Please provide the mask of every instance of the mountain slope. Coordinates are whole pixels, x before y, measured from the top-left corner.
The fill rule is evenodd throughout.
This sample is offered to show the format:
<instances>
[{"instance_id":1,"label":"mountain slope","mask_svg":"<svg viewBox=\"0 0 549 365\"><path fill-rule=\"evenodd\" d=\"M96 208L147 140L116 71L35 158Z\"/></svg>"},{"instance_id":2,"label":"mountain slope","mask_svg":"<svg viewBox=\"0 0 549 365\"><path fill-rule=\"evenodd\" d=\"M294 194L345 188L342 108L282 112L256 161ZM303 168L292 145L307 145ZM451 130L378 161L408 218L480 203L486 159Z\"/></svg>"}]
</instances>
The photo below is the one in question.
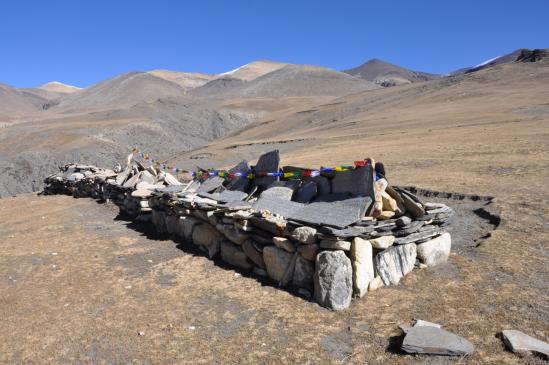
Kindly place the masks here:
<instances>
[{"instance_id":1,"label":"mountain slope","mask_svg":"<svg viewBox=\"0 0 549 365\"><path fill-rule=\"evenodd\" d=\"M114 106L118 108L128 107L137 103L145 101L153 101L164 97L179 96L184 94L184 90L177 84L144 72L131 72L116 77L97 84L81 91L64 97L59 104L55 108L59 109L86 110L97 108L104 109L109 106Z\"/></svg>"},{"instance_id":2,"label":"mountain slope","mask_svg":"<svg viewBox=\"0 0 549 365\"><path fill-rule=\"evenodd\" d=\"M378 59L373 59L357 67L348 70L344 70L343 72L384 86L391 86L422 81L426 81L438 78L440 76L432 74L410 70Z\"/></svg>"},{"instance_id":3,"label":"mountain slope","mask_svg":"<svg viewBox=\"0 0 549 365\"><path fill-rule=\"evenodd\" d=\"M35 94L0 83L0 113L7 113L22 114L37 111L42 109L43 105L47 103L47 99Z\"/></svg>"},{"instance_id":4,"label":"mountain slope","mask_svg":"<svg viewBox=\"0 0 549 365\"><path fill-rule=\"evenodd\" d=\"M57 81L53 81L48 83L47 83L40 86L37 88L47 91L58 93L68 93L66 94L77 92L83 89L81 88L66 84Z\"/></svg>"},{"instance_id":5,"label":"mountain slope","mask_svg":"<svg viewBox=\"0 0 549 365\"><path fill-rule=\"evenodd\" d=\"M548 57L549 53L548 49L519 49L510 53L487 60L475 66L464 68L453 72L452 75L474 72L493 67L504 64L515 62L535 62Z\"/></svg>"},{"instance_id":6,"label":"mountain slope","mask_svg":"<svg viewBox=\"0 0 549 365\"><path fill-rule=\"evenodd\" d=\"M214 96L219 98L242 97L254 98L267 97L300 97L323 96L341 96L360 91L375 89L376 85L368 81L353 77L347 74L326 68L316 66L296 65L288 65L247 82L232 78L226 78L214 80L207 84L192 91L191 94L200 97Z\"/></svg>"},{"instance_id":7,"label":"mountain slope","mask_svg":"<svg viewBox=\"0 0 549 365\"><path fill-rule=\"evenodd\" d=\"M213 75L200 73L194 73L180 72L165 70L157 69L159 70L153 70L148 72L148 74L173 82L177 84L185 90L192 89L203 85L217 77L217 75Z\"/></svg>"}]
</instances>

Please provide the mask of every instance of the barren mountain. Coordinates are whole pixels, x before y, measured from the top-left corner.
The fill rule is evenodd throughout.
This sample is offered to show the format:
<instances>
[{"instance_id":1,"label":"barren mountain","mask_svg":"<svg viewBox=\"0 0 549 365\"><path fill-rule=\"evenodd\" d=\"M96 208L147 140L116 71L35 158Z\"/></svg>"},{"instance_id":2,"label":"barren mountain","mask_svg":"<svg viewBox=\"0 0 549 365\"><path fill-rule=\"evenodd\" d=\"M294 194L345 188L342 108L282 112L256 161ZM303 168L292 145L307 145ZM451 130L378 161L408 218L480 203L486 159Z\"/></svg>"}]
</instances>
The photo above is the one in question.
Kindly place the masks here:
<instances>
[{"instance_id":1,"label":"barren mountain","mask_svg":"<svg viewBox=\"0 0 549 365\"><path fill-rule=\"evenodd\" d=\"M265 60L261 60L246 64L235 69L218 75L223 78L229 77L246 81L250 81L286 66L289 64L273 61Z\"/></svg>"},{"instance_id":2,"label":"barren mountain","mask_svg":"<svg viewBox=\"0 0 549 365\"><path fill-rule=\"evenodd\" d=\"M148 72L150 74L157 77L173 82L177 84L185 90L189 90L203 85L217 77L217 75L204 74L200 73L195 73L179 72L167 70L153 70Z\"/></svg>"},{"instance_id":3,"label":"barren mountain","mask_svg":"<svg viewBox=\"0 0 549 365\"><path fill-rule=\"evenodd\" d=\"M378 59L373 59L357 67L342 72L385 86L392 86L422 81L426 81L438 78L441 76L432 74L410 70Z\"/></svg>"},{"instance_id":4,"label":"barren mountain","mask_svg":"<svg viewBox=\"0 0 549 365\"><path fill-rule=\"evenodd\" d=\"M43 105L47 103L46 99L38 95L0 83L0 114L15 114L20 115L26 113L37 111L42 109Z\"/></svg>"},{"instance_id":5,"label":"barren mountain","mask_svg":"<svg viewBox=\"0 0 549 365\"><path fill-rule=\"evenodd\" d=\"M65 84L57 81L53 81L48 83L47 83L40 86L37 88L44 90L57 93L63 93L61 94L68 93L73 93L82 90L81 88L70 85Z\"/></svg>"},{"instance_id":6,"label":"barren mountain","mask_svg":"<svg viewBox=\"0 0 549 365\"><path fill-rule=\"evenodd\" d=\"M519 49L505 55L492 58L485 61L475 66L464 68L453 72L454 75L462 73L469 73L478 71L484 69L493 67L498 65L510 63L515 62L535 62L545 58L549 57L549 49Z\"/></svg>"},{"instance_id":7,"label":"barren mountain","mask_svg":"<svg viewBox=\"0 0 549 365\"><path fill-rule=\"evenodd\" d=\"M339 96L365 90L369 90L377 88L376 84L330 69L316 66L286 65L246 83L234 78L220 78L192 91L192 95L203 97L213 96L226 98L231 97L251 97L255 98L266 97L292 97L315 96Z\"/></svg>"},{"instance_id":8,"label":"barren mountain","mask_svg":"<svg viewBox=\"0 0 549 365\"><path fill-rule=\"evenodd\" d=\"M164 79L145 72L130 72L102 82L85 89L80 92L68 95L61 100L61 102L54 108L76 111L88 110L96 108L103 109L110 107L122 108L131 106L140 102L157 100L164 97L179 96L184 94L184 89L174 82L168 81Z\"/></svg>"}]
</instances>

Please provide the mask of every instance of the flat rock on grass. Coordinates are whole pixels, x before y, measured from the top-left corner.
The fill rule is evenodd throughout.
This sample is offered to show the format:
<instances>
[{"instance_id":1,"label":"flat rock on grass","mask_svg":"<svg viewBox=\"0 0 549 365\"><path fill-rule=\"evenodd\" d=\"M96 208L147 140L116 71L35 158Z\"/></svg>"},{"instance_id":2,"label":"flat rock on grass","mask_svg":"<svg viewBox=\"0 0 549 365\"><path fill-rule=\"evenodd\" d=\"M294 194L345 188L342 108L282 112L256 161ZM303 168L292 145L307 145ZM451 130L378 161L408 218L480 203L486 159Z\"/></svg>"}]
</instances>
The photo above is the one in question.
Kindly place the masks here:
<instances>
[{"instance_id":1,"label":"flat rock on grass","mask_svg":"<svg viewBox=\"0 0 549 365\"><path fill-rule=\"evenodd\" d=\"M474 350L473 345L467 340L462 337L458 336L443 329L431 326L414 326L408 330L402 345L402 350L408 353L417 354L447 355L452 356L465 356L471 354Z\"/></svg>"},{"instance_id":2,"label":"flat rock on grass","mask_svg":"<svg viewBox=\"0 0 549 365\"><path fill-rule=\"evenodd\" d=\"M503 330L502 333L502 338L505 344L511 351L516 352L532 352L544 354L545 356L549 357L549 344L545 342L532 337L527 335L520 331L514 330Z\"/></svg>"}]
</instances>

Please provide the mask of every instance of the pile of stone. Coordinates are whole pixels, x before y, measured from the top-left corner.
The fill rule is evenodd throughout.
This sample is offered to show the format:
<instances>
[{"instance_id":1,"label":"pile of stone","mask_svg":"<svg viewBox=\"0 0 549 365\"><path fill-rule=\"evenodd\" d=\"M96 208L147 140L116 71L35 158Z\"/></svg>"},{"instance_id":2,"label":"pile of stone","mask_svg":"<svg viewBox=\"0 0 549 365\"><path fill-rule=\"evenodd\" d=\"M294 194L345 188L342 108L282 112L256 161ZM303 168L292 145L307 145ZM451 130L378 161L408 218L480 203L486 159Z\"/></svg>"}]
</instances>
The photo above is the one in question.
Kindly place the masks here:
<instances>
[{"instance_id":1,"label":"pile of stone","mask_svg":"<svg viewBox=\"0 0 549 365\"><path fill-rule=\"evenodd\" d=\"M47 178L45 193L70 193L76 196L89 196L116 203L123 212L140 221L151 221L158 231L196 245L211 258L219 257L225 262L241 270L270 278L276 285L290 289L305 297L312 298L322 306L336 310L347 309L353 296L362 297L369 291L385 285L397 285L401 279L415 268L433 266L446 261L452 248L450 235L445 229L453 214L452 209L442 204L424 203L408 191L389 185L386 179L375 174L373 161L349 171L337 171L296 179L286 179L260 173L264 171L280 171L278 150L261 156L253 168L243 161L228 172L233 173L255 171L255 179L242 178L232 179L208 175L181 183L173 175L156 171L130 159L124 170L113 171L78 165L67 165L60 173ZM303 172L308 170L284 165L280 172Z\"/></svg>"}]
</instances>

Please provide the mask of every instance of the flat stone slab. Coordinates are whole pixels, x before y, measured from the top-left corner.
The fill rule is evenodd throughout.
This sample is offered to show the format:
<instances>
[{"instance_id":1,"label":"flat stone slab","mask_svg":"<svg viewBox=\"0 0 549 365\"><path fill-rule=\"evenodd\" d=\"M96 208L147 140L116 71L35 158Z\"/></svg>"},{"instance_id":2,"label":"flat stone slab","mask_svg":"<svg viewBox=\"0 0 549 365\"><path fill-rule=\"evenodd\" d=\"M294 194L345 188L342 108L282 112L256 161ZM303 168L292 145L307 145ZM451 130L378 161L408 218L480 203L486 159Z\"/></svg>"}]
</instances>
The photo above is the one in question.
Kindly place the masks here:
<instances>
[{"instance_id":1,"label":"flat stone slab","mask_svg":"<svg viewBox=\"0 0 549 365\"><path fill-rule=\"evenodd\" d=\"M210 193L223 186L224 180L225 182L224 178L218 176L214 176L207 179L198 187L197 192L205 192Z\"/></svg>"},{"instance_id":2,"label":"flat stone slab","mask_svg":"<svg viewBox=\"0 0 549 365\"><path fill-rule=\"evenodd\" d=\"M222 203L225 203L237 201L243 201L247 196L247 194L243 192L237 190L233 191L229 190L225 190L220 193L210 193L202 192L198 193L199 196L212 199Z\"/></svg>"},{"instance_id":3,"label":"flat stone slab","mask_svg":"<svg viewBox=\"0 0 549 365\"><path fill-rule=\"evenodd\" d=\"M360 220L364 215L367 209L371 204L373 200L369 197L357 197L344 200L331 202L316 202L306 205L301 209L294 212L288 218L296 221L320 226L323 225L330 226L342 229Z\"/></svg>"},{"instance_id":4,"label":"flat stone slab","mask_svg":"<svg viewBox=\"0 0 549 365\"><path fill-rule=\"evenodd\" d=\"M305 206L303 204L299 203L278 198L273 196L268 195L266 196L262 196L253 204L253 208L259 211L265 209L274 214L278 214L282 216L288 218Z\"/></svg>"},{"instance_id":5,"label":"flat stone slab","mask_svg":"<svg viewBox=\"0 0 549 365\"><path fill-rule=\"evenodd\" d=\"M447 331L443 329L431 326L413 326L415 327L409 328L402 344L402 350L408 353L417 354L447 355L450 356L465 356L470 354L474 351L474 347L469 341L464 338Z\"/></svg>"},{"instance_id":6,"label":"flat stone slab","mask_svg":"<svg viewBox=\"0 0 549 365\"><path fill-rule=\"evenodd\" d=\"M505 344L511 351L515 352L519 352L523 351L540 353L545 355L549 357L549 344L545 342L532 337L527 335L520 331L516 330L503 330L502 333L502 338Z\"/></svg>"}]
</instances>

